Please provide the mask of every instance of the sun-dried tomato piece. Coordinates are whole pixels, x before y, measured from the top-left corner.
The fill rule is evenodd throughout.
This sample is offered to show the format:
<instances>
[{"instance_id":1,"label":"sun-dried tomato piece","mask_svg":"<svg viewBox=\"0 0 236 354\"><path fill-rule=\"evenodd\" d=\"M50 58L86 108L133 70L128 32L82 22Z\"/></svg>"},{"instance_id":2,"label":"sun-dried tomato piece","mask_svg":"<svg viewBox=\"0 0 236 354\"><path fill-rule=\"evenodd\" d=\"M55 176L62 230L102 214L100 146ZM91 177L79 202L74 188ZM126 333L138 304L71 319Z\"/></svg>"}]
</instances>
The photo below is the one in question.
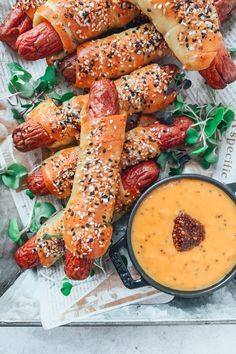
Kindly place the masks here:
<instances>
[{"instance_id":1,"label":"sun-dried tomato piece","mask_svg":"<svg viewBox=\"0 0 236 354\"><path fill-rule=\"evenodd\" d=\"M174 228L172 234L173 241L176 249L181 252L186 251L198 246L205 238L205 227L197 220L193 218L184 212L181 211L176 218L174 222Z\"/></svg>"}]
</instances>

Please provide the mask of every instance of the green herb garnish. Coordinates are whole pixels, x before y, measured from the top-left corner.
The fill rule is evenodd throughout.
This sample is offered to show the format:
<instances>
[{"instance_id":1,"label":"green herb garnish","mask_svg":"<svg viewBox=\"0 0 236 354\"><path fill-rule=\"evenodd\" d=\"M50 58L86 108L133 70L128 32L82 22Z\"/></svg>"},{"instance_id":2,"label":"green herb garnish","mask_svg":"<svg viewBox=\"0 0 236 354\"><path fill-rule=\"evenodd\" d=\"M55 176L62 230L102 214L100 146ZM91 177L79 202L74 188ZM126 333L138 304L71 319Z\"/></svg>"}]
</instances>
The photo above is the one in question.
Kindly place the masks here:
<instances>
[{"instance_id":1,"label":"green herb garnish","mask_svg":"<svg viewBox=\"0 0 236 354\"><path fill-rule=\"evenodd\" d=\"M40 92L46 92L52 90L55 85L56 85L57 81L57 71L56 67L52 66L48 66L45 71L44 75L39 78L34 84L34 90L39 93Z\"/></svg>"},{"instance_id":2,"label":"green herb garnish","mask_svg":"<svg viewBox=\"0 0 236 354\"><path fill-rule=\"evenodd\" d=\"M45 99L49 97L53 98L59 104L68 100L75 95L73 92L69 92L62 95L58 95L58 94L52 91L57 83L57 71L56 67L52 66L47 67L44 74L38 79L34 81L31 74L27 71L20 65L17 63L9 63L8 67L11 73L11 78L8 86L9 92L17 97L18 104L20 105L21 109L12 108L13 117L18 123L22 123L24 120L24 116L28 113ZM19 97L27 99L27 103L23 102L23 104L18 98Z\"/></svg>"},{"instance_id":3,"label":"green herb garnish","mask_svg":"<svg viewBox=\"0 0 236 354\"><path fill-rule=\"evenodd\" d=\"M69 100L75 96L75 93L73 92L68 92L62 95L60 95L56 93L49 93L48 96L56 101L59 105L63 103L64 102Z\"/></svg>"},{"instance_id":4,"label":"green herb garnish","mask_svg":"<svg viewBox=\"0 0 236 354\"><path fill-rule=\"evenodd\" d=\"M186 144L192 147L189 152L190 156L198 156L202 160L212 164L217 162L218 156L217 148L220 141L221 141L222 135L231 125L235 117L234 111L228 106L206 104L201 106L186 103L181 96L178 96L175 105L174 111L172 112L174 116L179 116L184 115L190 117L194 122L193 126L187 130Z\"/></svg>"},{"instance_id":5,"label":"green herb garnish","mask_svg":"<svg viewBox=\"0 0 236 354\"><path fill-rule=\"evenodd\" d=\"M161 152L157 158L157 162L162 169L167 169L168 175L176 175L181 174L185 165L189 160L193 160L197 162L205 169L207 169L218 161L218 146L222 138L223 133L229 128L234 120L235 116L234 112L231 108L227 106L207 104L203 105L191 104L187 104L182 96L178 95L174 105L174 109L170 112L174 117L183 116L189 116L193 121L193 125L188 130L186 136L186 146L181 149L175 149Z\"/></svg>"},{"instance_id":6,"label":"green herb garnish","mask_svg":"<svg viewBox=\"0 0 236 354\"><path fill-rule=\"evenodd\" d=\"M231 47L229 48L228 49L229 53L232 54L236 53L236 48L232 47Z\"/></svg>"},{"instance_id":7,"label":"green herb garnish","mask_svg":"<svg viewBox=\"0 0 236 354\"><path fill-rule=\"evenodd\" d=\"M168 87L167 94L168 95L173 94L171 93L176 92L180 93L181 91L189 89L191 87L192 83L189 79L186 78L186 74L185 71L183 71L181 72L176 74L174 78L171 81Z\"/></svg>"},{"instance_id":8,"label":"green herb garnish","mask_svg":"<svg viewBox=\"0 0 236 354\"><path fill-rule=\"evenodd\" d=\"M9 188L11 189L15 189L15 190L19 188L20 184L22 178L28 174L27 169L22 164L14 163L5 168L1 170L0 171L0 178L4 185Z\"/></svg>"},{"instance_id":9,"label":"green herb garnish","mask_svg":"<svg viewBox=\"0 0 236 354\"><path fill-rule=\"evenodd\" d=\"M90 273L90 276L93 277L96 273L94 268L93 267Z\"/></svg>"},{"instance_id":10,"label":"green herb garnish","mask_svg":"<svg viewBox=\"0 0 236 354\"><path fill-rule=\"evenodd\" d=\"M33 193L28 189L25 191L25 193L31 200L35 197Z\"/></svg>"},{"instance_id":11,"label":"green herb garnish","mask_svg":"<svg viewBox=\"0 0 236 354\"><path fill-rule=\"evenodd\" d=\"M186 163L191 159L187 152L187 151L179 149L180 150L175 150L163 151L158 155L157 162L164 171L168 165L168 171L170 176L178 175L181 174Z\"/></svg>"},{"instance_id":12,"label":"green herb garnish","mask_svg":"<svg viewBox=\"0 0 236 354\"><path fill-rule=\"evenodd\" d=\"M51 203L47 202L36 202L35 204L28 225L23 229L21 231L17 223L16 219L10 219L9 223L8 232L9 237L13 242L17 242L19 245L23 244L22 235L25 234L29 234L36 233L40 227L42 223L46 221L51 215L55 213L56 209ZM52 238L55 235L51 235ZM55 237L59 238L59 235Z\"/></svg>"},{"instance_id":13,"label":"green herb garnish","mask_svg":"<svg viewBox=\"0 0 236 354\"><path fill-rule=\"evenodd\" d=\"M21 237L23 234L23 232L19 230L19 227L16 219L14 218L10 220L8 228L8 233L9 237L12 241L21 245L23 244L23 241Z\"/></svg>"},{"instance_id":14,"label":"green herb garnish","mask_svg":"<svg viewBox=\"0 0 236 354\"><path fill-rule=\"evenodd\" d=\"M71 289L72 291L73 285L66 279L68 278L64 278L63 281L61 289L60 288L61 293L65 296L69 296L71 293Z\"/></svg>"},{"instance_id":15,"label":"green herb garnish","mask_svg":"<svg viewBox=\"0 0 236 354\"><path fill-rule=\"evenodd\" d=\"M30 226L30 231L34 233L37 232L41 225L51 216L56 212L56 208L49 202L36 202L34 208Z\"/></svg>"}]
</instances>

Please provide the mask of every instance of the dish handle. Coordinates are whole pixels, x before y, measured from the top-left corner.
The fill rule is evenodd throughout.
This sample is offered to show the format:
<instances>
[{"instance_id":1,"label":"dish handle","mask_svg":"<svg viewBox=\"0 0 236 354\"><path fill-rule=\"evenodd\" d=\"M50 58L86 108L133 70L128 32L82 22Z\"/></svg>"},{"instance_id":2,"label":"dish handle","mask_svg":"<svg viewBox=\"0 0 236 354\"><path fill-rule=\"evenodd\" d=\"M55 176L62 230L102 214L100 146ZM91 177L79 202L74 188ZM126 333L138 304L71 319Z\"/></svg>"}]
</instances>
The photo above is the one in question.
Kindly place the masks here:
<instances>
[{"instance_id":1,"label":"dish handle","mask_svg":"<svg viewBox=\"0 0 236 354\"><path fill-rule=\"evenodd\" d=\"M232 191L232 192L236 194L236 182L234 183L228 183L227 185Z\"/></svg>"},{"instance_id":2,"label":"dish handle","mask_svg":"<svg viewBox=\"0 0 236 354\"><path fill-rule=\"evenodd\" d=\"M122 258L120 251L123 248L127 249L127 246L126 235L125 235L116 243L112 246L109 252L109 255L123 283L127 288L132 289L143 287L148 285L145 280L141 277L137 280L133 279L129 271Z\"/></svg>"}]
</instances>

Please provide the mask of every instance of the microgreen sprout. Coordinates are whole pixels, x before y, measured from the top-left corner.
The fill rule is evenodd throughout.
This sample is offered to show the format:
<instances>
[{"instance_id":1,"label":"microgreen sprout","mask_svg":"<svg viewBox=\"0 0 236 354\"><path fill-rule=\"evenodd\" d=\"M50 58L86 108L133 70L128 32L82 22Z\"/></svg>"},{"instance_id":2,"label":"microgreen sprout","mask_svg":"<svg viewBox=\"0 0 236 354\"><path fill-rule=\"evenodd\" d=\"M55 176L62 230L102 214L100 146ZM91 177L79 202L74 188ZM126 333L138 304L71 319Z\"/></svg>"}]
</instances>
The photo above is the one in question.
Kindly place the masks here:
<instances>
[{"instance_id":1,"label":"microgreen sprout","mask_svg":"<svg viewBox=\"0 0 236 354\"><path fill-rule=\"evenodd\" d=\"M225 132L231 125L235 117L234 111L228 106L208 104L202 105L192 104L188 104L181 95L178 95L173 109L169 114L171 113L173 117L184 116L190 117L193 121L193 125L188 129L186 137L186 147L179 150L176 149L163 152L158 156L157 161L163 169L168 165L169 166L168 170L170 175L179 174L181 173L186 163L190 160L196 160L205 169L209 168L210 166L218 161L218 146L222 139L222 137Z\"/></svg>"},{"instance_id":2,"label":"microgreen sprout","mask_svg":"<svg viewBox=\"0 0 236 354\"><path fill-rule=\"evenodd\" d=\"M22 237L24 234L28 235L36 233L42 224L44 222L51 216L56 212L56 209L51 203L47 202L39 202L35 201L34 206L31 213L28 224L21 231L19 227L16 219L10 219L9 223L8 232L9 237L12 241L17 243L21 245L23 244L23 240Z\"/></svg>"}]
</instances>

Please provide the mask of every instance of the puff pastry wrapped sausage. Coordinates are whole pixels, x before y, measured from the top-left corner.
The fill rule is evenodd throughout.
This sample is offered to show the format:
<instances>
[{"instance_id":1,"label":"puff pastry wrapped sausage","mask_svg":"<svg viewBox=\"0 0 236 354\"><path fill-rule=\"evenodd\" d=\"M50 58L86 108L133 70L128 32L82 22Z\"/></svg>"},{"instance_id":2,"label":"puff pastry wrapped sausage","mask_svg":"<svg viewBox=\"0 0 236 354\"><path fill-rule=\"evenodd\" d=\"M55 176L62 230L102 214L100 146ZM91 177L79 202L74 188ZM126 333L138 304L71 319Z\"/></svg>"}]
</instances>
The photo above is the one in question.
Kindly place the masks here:
<instances>
[{"instance_id":1,"label":"puff pastry wrapped sausage","mask_svg":"<svg viewBox=\"0 0 236 354\"><path fill-rule=\"evenodd\" d=\"M71 55L62 60L60 66L61 72L68 81L74 83L79 88L89 88L94 80L104 77L113 79L133 71L164 56L169 54L173 55L169 49L162 35L158 32L153 24L149 23L104 38L86 42L77 48L77 53ZM218 52L210 67L199 72L213 89L222 89L232 82L236 80L236 67L226 48L223 45Z\"/></svg>"},{"instance_id":2,"label":"puff pastry wrapped sausage","mask_svg":"<svg viewBox=\"0 0 236 354\"><path fill-rule=\"evenodd\" d=\"M63 212L60 212L54 216L44 224L35 236L34 236L16 251L15 258L18 265L24 269L33 268L40 264L44 267L50 267L60 258L65 254L65 249L63 236ZM158 178L160 170L158 166L153 162L143 162L122 172L120 185L116 200L115 219L117 220L121 215L125 213L138 198L143 190L147 188ZM47 236L52 234L52 237ZM78 277L78 272L75 273ZM83 277L84 271L81 276Z\"/></svg>"},{"instance_id":3,"label":"puff pastry wrapped sausage","mask_svg":"<svg viewBox=\"0 0 236 354\"><path fill-rule=\"evenodd\" d=\"M13 133L13 141L17 149L21 151L27 151L56 142L61 145L67 145L77 139L78 141L80 134L80 113L89 96L78 96L66 102L62 106L57 107L52 100L48 100L38 106L29 114L26 122L16 127ZM115 83L118 93L120 110L132 114L138 112L152 113L164 108L173 102L176 96L175 92L168 94L168 87L170 82L178 71L178 68L174 65L159 66L153 63L115 81Z\"/></svg>"},{"instance_id":4,"label":"puff pastry wrapped sausage","mask_svg":"<svg viewBox=\"0 0 236 354\"><path fill-rule=\"evenodd\" d=\"M142 12L148 16L157 29L163 36L169 47L187 70L194 70L198 71L208 68L214 59L222 45L222 37L219 31L219 22L217 13L215 7L212 3L212 0L197 0L193 1L175 0L131 0L131 2L139 8Z\"/></svg>"},{"instance_id":5,"label":"puff pastry wrapped sausage","mask_svg":"<svg viewBox=\"0 0 236 354\"><path fill-rule=\"evenodd\" d=\"M32 28L32 22L33 16L37 8L38 7L46 2L46 0L19 0L15 6L12 9L4 21L0 26L0 40L5 42L9 45L14 49L16 48L16 42L19 36L24 33L28 31ZM236 7L236 0L215 0L214 4L215 4L219 18L220 22L227 20L235 9ZM57 34L53 27L52 27L46 23L46 27L42 32L44 33L43 36L38 32L39 38L35 38L36 42L40 40L43 45L46 41L46 37L50 37L50 40L54 41L54 38L58 39ZM50 55L51 47L55 49L55 43L48 43L47 41L48 45L48 52L45 53L45 57L46 56ZM58 50L61 50L62 46L61 40L59 42L59 46ZM54 31L54 34L50 33ZM45 38L43 37L45 34Z\"/></svg>"},{"instance_id":6,"label":"puff pastry wrapped sausage","mask_svg":"<svg viewBox=\"0 0 236 354\"><path fill-rule=\"evenodd\" d=\"M72 0L68 3L64 0L48 0L45 4L39 7L34 16L33 29L22 35L18 39L16 44L18 52L24 59L31 60L36 60L53 54L62 50L66 53L71 53L76 50L77 44L98 36L112 28L118 28L124 26L135 18L139 13L136 7L124 0L84 0L82 3L76 0ZM59 45L54 43L56 35L60 40Z\"/></svg>"},{"instance_id":7,"label":"puff pastry wrapped sausage","mask_svg":"<svg viewBox=\"0 0 236 354\"><path fill-rule=\"evenodd\" d=\"M0 26L0 40L5 42L14 49L16 49L16 42L19 36L24 33L32 29L32 22L34 14L37 8L46 2L46 0L18 0L11 10L8 15L4 21Z\"/></svg>"},{"instance_id":8,"label":"puff pastry wrapped sausage","mask_svg":"<svg viewBox=\"0 0 236 354\"><path fill-rule=\"evenodd\" d=\"M78 46L76 58L76 87L81 88L90 88L94 80L104 78L113 79L118 78L148 64L149 64L170 53L170 51L162 36L155 28L152 24L148 23L135 28L128 29L120 33L109 36L108 37L87 42ZM63 73L63 62L61 66Z\"/></svg>"},{"instance_id":9,"label":"puff pastry wrapped sausage","mask_svg":"<svg viewBox=\"0 0 236 354\"><path fill-rule=\"evenodd\" d=\"M64 237L66 249L72 254L81 258L98 258L104 255L110 244L112 233L111 221L114 213L116 196L118 189L119 174L121 157L125 135L125 129L127 114L117 115L119 108L115 103L108 105L107 96L114 95L118 104L118 95L114 84L106 80L94 82L89 95L88 111L82 116L80 146L80 152L78 157L72 192L66 208L64 212ZM99 105L96 103L99 98Z\"/></svg>"},{"instance_id":10,"label":"puff pastry wrapped sausage","mask_svg":"<svg viewBox=\"0 0 236 354\"><path fill-rule=\"evenodd\" d=\"M142 127L142 126L136 128L126 133L126 137L122 154L122 169L156 157L160 150L164 150L182 145L185 141L186 133L192 122L190 118L186 117L178 117L173 120L173 126L167 126L157 121ZM68 197L71 193L74 177L77 161L77 157L79 153L79 147L72 147L60 151L46 160L38 170L33 172L27 179L28 188L36 195L43 195L52 194L58 198L63 198ZM150 121L150 116L148 116L148 121Z\"/></svg>"}]
</instances>

